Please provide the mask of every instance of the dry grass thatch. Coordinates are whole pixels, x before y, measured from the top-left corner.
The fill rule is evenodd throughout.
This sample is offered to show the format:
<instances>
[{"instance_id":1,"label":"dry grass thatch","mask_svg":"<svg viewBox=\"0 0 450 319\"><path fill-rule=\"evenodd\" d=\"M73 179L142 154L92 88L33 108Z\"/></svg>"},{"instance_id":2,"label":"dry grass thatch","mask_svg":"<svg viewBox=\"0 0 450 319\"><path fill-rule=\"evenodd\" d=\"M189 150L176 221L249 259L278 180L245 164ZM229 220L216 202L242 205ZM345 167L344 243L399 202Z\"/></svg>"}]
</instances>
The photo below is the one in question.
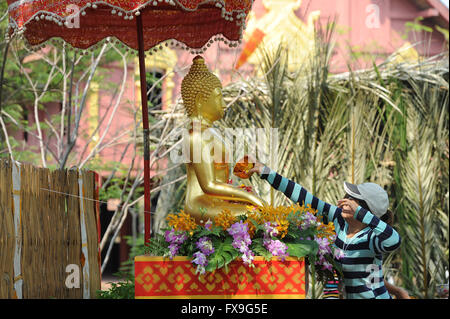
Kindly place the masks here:
<instances>
[{"instance_id":1,"label":"dry grass thatch","mask_svg":"<svg viewBox=\"0 0 450 319\"><path fill-rule=\"evenodd\" d=\"M75 298L94 297L100 288L101 281L97 225L97 206L93 200L95 196L95 173L91 171L61 170L52 171L20 163L20 192L13 192L13 162L2 160L0 164L0 252L0 298ZM66 272L66 267L71 264L79 266L79 288L67 288L66 280L74 278L75 271ZM14 193L20 200L20 227L16 227L14 221L15 210L14 201ZM82 251L83 242L82 237L83 211L84 209L85 241L88 256L83 256ZM14 255L20 245L20 273L16 262L16 271L14 267ZM22 279L22 289L13 286L19 284ZM82 183L80 199L79 177ZM85 263L89 271L83 270ZM16 239L16 228L19 235Z\"/></svg>"}]
</instances>

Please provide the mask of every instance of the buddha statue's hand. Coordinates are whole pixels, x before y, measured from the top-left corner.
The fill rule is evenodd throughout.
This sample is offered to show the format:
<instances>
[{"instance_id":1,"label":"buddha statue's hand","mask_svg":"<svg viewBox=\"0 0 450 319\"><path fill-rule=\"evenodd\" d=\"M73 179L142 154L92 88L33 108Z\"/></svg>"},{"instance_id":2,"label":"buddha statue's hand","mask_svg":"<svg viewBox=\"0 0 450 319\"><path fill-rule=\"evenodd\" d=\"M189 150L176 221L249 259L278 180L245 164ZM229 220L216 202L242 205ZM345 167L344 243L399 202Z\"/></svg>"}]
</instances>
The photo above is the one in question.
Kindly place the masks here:
<instances>
[{"instance_id":1,"label":"buddha statue's hand","mask_svg":"<svg viewBox=\"0 0 450 319\"><path fill-rule=\"evenodd\" d=\"M243 186L227 185L232 188L235 194L231 195L237 199L243 199L247 202L255 206L262 206L266 205L265 201L258 196L258 194L252 189L250 192L248 189L241 187Z\"/></svg>"},{"instance_id":2,"label":"buddha statue's hand","mask_svg":"<svg viewBox=\"0 0 450 319\"><path fill-rule=\"evenodd\" d=\"M267 204L263 199L258 197L258 196L251 194L250 200L251 200L253 205L258 206L266 206Z\"/></svg>"}]
</instances>

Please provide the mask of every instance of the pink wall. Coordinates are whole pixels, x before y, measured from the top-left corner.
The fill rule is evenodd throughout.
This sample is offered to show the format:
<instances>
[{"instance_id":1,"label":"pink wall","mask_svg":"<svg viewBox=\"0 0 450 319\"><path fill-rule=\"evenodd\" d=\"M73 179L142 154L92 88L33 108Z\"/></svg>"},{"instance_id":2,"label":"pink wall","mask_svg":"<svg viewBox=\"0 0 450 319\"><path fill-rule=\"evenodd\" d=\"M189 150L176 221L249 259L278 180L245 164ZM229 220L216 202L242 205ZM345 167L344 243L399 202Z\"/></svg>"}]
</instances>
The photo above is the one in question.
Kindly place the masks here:
<instances>
[{"instance_id":1,"label":"pink wall","mask_svg":"<svg viewBox=\"0 0 450 319\"><path fill-rule=\"evenodd\" d=\"M347 64L351 56L350 48L365 55L352 63L352 69L358 69L372 67L372 61L379 63L399 48L407 41L414 43L424 40L423 34L409 34L408 39L404 39L405 31L405 24L426 13L420 10L413 0L303 0L301 6L295 14L305 22L311 11L320 10L320 21L323 25L336 16L337 24L335 35L336 42L335 53L331 61L330 70L334 74L348 71ZM219 75L224 85L252 73L253 66L245 63L237 72L233 68L240 54L243 45L235 49L231 49L221 44L214 44L203 54L210 69ZM428 42L416 47L419 53L423 55L433 55L442 51L445 45L445 39L441 33L434 31L431 35L427 34ZM179 50L178 54L179 58L178 65L179 69L191 63L193 56L188 52ZM252 10L258 19L267 12L261 0L255 0ZM188 70L176 73L175 80L175 96L179 95L181 81ZM434 28L435 23L427 19L421 23ZM375 10L378 10L379 21L371 19L376 14Z\"/></svg>"},{"instance_id":2,"label":"pink wall","mask_svg":"<svg viewBox=\"0 0 450 319\"><path fill-rule=\"evenodd\" d=\"M312 11L320 10L320 21L324 26L330 18L337 17L336 48L336 53L332 61L332 72L343 72L347 71L346 63L350 56L349 48L353 47L359 52L368 54L369 58L373 57L377 63L383 61L386 56L391 54L403 45L406 41L401 37L405 35L405 23L425 14L426 12L420 10L413 1L408 0L303 0L302 5L296 13L304 22ZM442 51L445 41L442 34L436 31L432 33L430 51L427 44L417 48L420 54L433 55ZM354 68L362 68L371 67L372 62L360 60L353 65ZM424 40L423 34L414 35L410 33L407 40L412 43ZM429 18L421 22L427 26L434 27L435 23L431 22ZM256 5L257 10L264 11L263 5ZM256 0L257 4L262 0Z\"/></svg>"}]
</instances>

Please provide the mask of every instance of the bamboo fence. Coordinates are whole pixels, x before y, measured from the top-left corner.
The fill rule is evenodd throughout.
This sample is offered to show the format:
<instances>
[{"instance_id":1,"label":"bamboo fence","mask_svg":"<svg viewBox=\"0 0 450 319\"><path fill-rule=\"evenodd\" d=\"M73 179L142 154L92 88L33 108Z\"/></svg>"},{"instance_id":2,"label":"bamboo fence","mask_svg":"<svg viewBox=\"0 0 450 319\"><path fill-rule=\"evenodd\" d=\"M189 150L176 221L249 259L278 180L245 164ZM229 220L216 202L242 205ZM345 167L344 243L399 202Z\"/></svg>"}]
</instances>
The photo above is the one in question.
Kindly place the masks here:
<instances>
[{"instance_id":1,"label":"bamboo fence","mask_svg":"<svg viewBox=\"0 0 450 319\"><path fill-rule=\"evenodd\" d=\"M100 257L98 235L99 224L98 195L97 173L90 171L66 170L57 170L53 171L7 160L0 160L0 298L54 298L58 299L71 298L95 298L97 292L101 287Z\"/></svg>"}]
</instances>

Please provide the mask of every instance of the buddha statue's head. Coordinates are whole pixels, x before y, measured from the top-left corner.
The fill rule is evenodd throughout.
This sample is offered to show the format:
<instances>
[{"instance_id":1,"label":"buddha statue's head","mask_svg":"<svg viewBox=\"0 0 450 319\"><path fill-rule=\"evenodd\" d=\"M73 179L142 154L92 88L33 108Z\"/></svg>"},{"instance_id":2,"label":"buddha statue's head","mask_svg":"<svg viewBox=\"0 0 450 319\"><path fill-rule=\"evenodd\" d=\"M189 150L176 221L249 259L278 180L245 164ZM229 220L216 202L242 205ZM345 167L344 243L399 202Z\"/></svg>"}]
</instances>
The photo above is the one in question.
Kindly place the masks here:
<instances>
[{"instance_id":1,"label":"buddha statue's head","mask_svg":"<svg viewBox=\"0 0 450 319\"><path fill-rule=\"evenodd\" d=\"M207 67L203 58L197 55L193 60L193 63L188 73L184 78L181 85L181 93L184 105L185 108L189 117L194 118L205 119L211 123L223 117L225 108L226 106L222 96L222 86L220 81L217 76L210 72Z\"/></svg>"}]
</instances>

